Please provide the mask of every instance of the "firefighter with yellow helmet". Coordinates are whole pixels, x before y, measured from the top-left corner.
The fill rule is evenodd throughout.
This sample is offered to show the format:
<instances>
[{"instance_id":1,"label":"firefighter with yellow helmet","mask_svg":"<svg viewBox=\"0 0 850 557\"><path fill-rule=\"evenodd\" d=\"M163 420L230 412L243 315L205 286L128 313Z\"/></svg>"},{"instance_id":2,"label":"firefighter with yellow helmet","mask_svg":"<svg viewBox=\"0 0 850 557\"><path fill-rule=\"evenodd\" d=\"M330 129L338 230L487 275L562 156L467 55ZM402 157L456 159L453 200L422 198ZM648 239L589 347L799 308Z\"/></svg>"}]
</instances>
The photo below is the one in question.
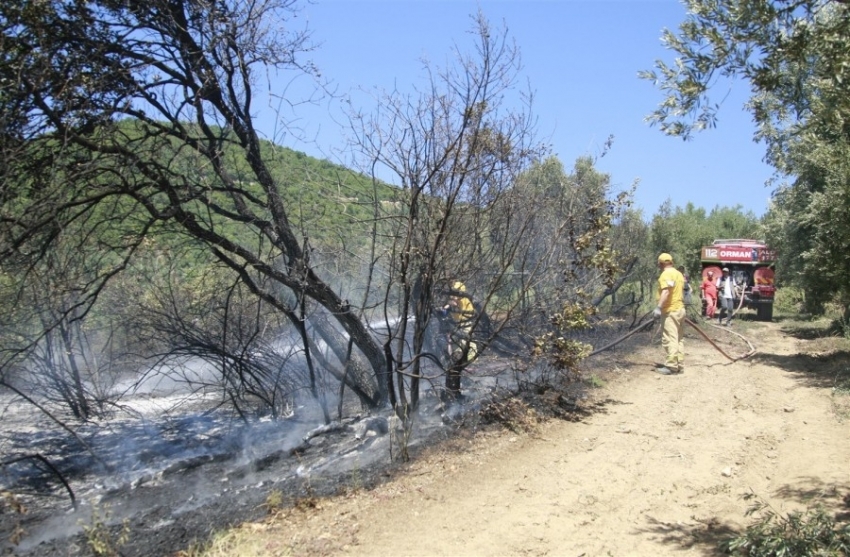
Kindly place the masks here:
<instances>
[{"instance_id":1,"label":"firefighter with yellow helmet","mask_svg":"<svg viewBox=\"0 0 850 557\"><path fill-rule=\"evenodd\" d=\"M658 256L657 264L661 272L658 281L658 299L657 306L653 313L655 318L661 318L662 338L662 345L666 352L665 364L657 369L658 373L665 375L681 374L684 370L684 353L683 330L686 311L683 298L684 284L684 275L673 266L673 260L671 254L663 253Z\"/></svg>"},{"instance_id":2,"label":"firefighter with yellow helmet","mask_svg":"<svg viewBox=\"0 0 850 557\"><path fill-rule=\"evenodd\" d=\"M443 308L452 320L455 330L449 334L449 351L453 360L457 362L463 358L464 352L468 348L465 359L472 359L477 353L477 344L471 340L472 327L475 311L471 298L467 292L465 284L460 281L455 281L452 286L448 302Z\"/></svg>"}]
</instances>

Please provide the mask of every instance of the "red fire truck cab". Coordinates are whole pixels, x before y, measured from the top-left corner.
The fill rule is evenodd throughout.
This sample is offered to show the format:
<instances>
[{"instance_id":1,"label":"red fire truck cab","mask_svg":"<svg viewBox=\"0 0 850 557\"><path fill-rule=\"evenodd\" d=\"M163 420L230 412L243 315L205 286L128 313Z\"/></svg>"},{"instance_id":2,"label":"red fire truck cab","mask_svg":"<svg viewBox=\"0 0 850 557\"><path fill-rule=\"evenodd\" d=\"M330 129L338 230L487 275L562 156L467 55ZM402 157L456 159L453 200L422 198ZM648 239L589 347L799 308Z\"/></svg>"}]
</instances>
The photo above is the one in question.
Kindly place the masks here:
<instances>
[{"instance_id":1,"label":"red fire truck cab","mask_svg":"<svg viewBox=\"0 0 850 557\"><path fill-rule=\"evenodd\" d=\"M772 319L774 298L776 289L774 282L774 270L776 259L776 253L761 242L749 239L719 239L711 245L702 247L701 255L702 279L707 278L708 271L713 271L715 280L722 276L722 270L725 266L743 294L743 301L736 297L735 306L756 309L758 321L768 321Z\"/></svg>"}]
</instances>

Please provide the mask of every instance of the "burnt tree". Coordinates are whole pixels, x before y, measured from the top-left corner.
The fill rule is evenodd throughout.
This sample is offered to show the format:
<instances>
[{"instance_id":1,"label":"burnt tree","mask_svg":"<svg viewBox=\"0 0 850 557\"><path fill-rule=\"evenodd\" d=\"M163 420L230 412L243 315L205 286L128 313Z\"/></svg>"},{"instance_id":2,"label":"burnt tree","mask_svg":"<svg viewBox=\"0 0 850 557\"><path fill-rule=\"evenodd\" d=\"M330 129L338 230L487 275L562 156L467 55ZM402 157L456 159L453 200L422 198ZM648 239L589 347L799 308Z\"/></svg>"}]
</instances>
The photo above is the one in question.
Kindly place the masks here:
<instances>
[{"instance_id":1,"label":"burnt tree","mask_svg":"<svg viewBox=\"0 0 850 557\"><path fill-rule=\"evenodd\" d=\"M0 10L2 30L0 157L6 166L0 201L0 246L4 275L16 281L44 265L44 257L62 241L78 240L80 248L110 255L74 286L76 302L59 320L46 324L46 331L63 319L84 316L108 283L124 270L146 239L164 231L199 242L258 299L286 315L297 315L297 301L306 296L324 308L358 350L350 356L371 373L346 375L367 405L378 406L387 398L385 354L362 319L312 267L268 161L274 154L264 150L253 121L254 88L261 73L270 70L311 75L316 72L300 58L312 48L307 33L292 27L297 4L290 0L271 0L258 2L171 0L129 3L101 0L92 2L4 3ZM10 364L20 355L22 347L12 346L3 360Z\"/></svg>"}]
</instances>

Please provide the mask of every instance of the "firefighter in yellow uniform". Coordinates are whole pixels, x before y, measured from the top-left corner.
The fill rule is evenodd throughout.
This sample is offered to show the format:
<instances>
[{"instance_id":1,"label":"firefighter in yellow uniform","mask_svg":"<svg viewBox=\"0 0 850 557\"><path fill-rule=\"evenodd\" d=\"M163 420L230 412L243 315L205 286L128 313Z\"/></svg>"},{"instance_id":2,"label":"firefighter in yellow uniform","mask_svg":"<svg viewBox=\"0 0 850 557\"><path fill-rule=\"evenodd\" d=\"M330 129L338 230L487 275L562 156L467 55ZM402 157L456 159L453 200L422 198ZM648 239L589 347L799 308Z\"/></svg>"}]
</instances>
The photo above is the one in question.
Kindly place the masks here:
<instances>
[{"instance_id":1,"label":"firefighter in yellow uniform","mask_svg":"<svg viewBox=\"0 0 850 557\"><path fill-rule=\"evenodd\" d=\"M661 273L658 280L658 303L653 313L656 318L661 318L662 338L662 345L666 352L666 358L664 366L658 368L657 372L664 375L678 374L684 372L684 353L683 330L686 313L683 297L684 285L684 277L673 265L673 260L671 254L663 253L658 256L658 265Z\"/></svg>"},{"instance_id":2,"label":"firefighter in yellow uniform","mask_svg":"<svg viewBox=\"0 0 850 557\"><path fill-rule=\"evenodd\" d=\"M443 308L444 312L452 319L453 329L447 336L448 353L451 361L446 368L446 388L443 396L450 400L457 399L461 394L461 373L470 360L474 359L477 354L477 344L471 340L472 327L475 316L474 306L464 284L458 280L452 284L451 293L447 304Z\"/></svg>"},{"instance_id":3,"label":"firefighter in yellow uniform","mask_svg":"<svg viewBox=\"0 0 850 557\"><path fill-rule=\"evenodd\" d=\"M466 292L466 287L462 282L456 281L452 286L452 292L448 303L444 308L452 319L455 325L455 331L450 334L449 350L453 358L457 361L463 357L463 352L468 348L466 355L466 360L474 358L477 353L477 344L470 339L473 319L475 311L471 298Z\"/></svg>"}]
</instances>

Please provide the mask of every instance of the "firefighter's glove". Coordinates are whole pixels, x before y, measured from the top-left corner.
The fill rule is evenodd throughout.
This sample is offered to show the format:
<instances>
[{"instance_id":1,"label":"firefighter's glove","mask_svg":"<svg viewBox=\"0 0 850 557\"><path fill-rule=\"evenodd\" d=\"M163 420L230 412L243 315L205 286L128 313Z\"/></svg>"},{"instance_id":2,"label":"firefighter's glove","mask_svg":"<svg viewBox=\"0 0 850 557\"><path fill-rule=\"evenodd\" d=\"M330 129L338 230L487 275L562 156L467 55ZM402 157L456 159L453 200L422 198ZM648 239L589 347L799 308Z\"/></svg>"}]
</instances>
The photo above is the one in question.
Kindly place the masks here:
<instances>
[{"instance_id":1,"label":"firefighter's glove","mask_svg":"<svg viewBox=\"0 0 850 557\"><path fill-rule=\"evenodd\" d=\"M658 319L662 316L662 312L660 307L656 307L653 311L653 318L657 320Z\"/></svg>"}]
</instances>

